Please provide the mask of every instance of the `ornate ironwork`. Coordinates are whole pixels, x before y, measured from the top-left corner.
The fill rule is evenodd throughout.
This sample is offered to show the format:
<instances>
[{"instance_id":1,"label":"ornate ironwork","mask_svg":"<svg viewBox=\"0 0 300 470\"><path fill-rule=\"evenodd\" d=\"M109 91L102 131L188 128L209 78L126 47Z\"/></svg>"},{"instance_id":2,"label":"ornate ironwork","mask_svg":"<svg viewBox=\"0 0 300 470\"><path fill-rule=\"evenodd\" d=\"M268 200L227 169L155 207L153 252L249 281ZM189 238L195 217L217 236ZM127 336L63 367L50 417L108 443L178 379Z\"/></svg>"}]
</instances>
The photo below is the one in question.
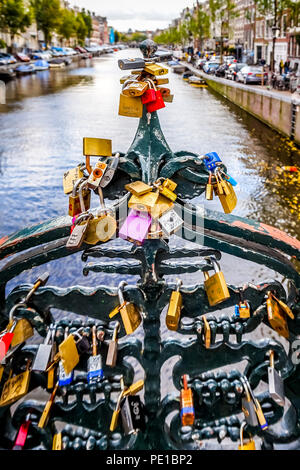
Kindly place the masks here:
<instances>
[{"instance_id":1,"label":"ornate ironwork","mask_svg":"<svg viewBox=\"0 0 300 470\"><path fill-rule=\"evenodd\" d=\"M256 394L270 427L263 432L259 426L250 428L251 434L263 438L263 446L270 448L278 442L291 446L298 445L300 416L300 369L293 355L295 351L294 342L300 334L300 278L296 264L300 257L300 242L279 230L256 221L204 209L186 201L203 193L209 175L199 155L185 151L172 152L161 130L157 114L153 113L149 125L145 109L133 142L126 154L121 153L119 168L113 182L103 191L106 198L122 197L113 205L120 224L126 215L128 196L124 191L124 183L140 179L151 184L159 177L172 178L178 185L176 209L185 221L182 231L176 234L183 239L195 242L195 249L179 248L171 250L167 239L147 239L143 245L129 248L98 244L94 246L83 244L78 251L82 251L83 274L87 276L91 271L139 276L138 285L128 285L124 292L125 299L135 303L143 313L143 321L136 333L143 334L143 343L133 335L125 337L125 329L121 327L116 368L104 367L104 378L98 385L88 385L86 377L87 357L82 354L73 383L59 389L46 429L36 427L46 401L24 397L11 415L11 405L0 407L0 447L12 448L17 430L30 411L33 425L26 444L27 448L51 449L53 434L62 427L64 449L201 449L211 440L215 449L227 436L234 443L238 440L241 420L242 374L246 374L253 390L267 382L267 353L271 348L276 353L276 367L283 379L288 404L283 410L266 391ZM79 286L64 288L52 286L41 287L34 293L27 307L19 308L17 315L28 319L42 338L46 335L47 326L54 322L52 309L75 313L83 318L74 320L67 316L55 324L57 342L62 341L65 326L71 332L82 326L88 336L94 323L105 332L105 339L101 347L101 354L105 359L115 323L108 318L109 312L119 304L116 288L100 285L92 288ZM7 282L22 272L50 261L73 255L65 246L71 225L71 216L62 216L22 230L0 240L0 259L15 255L0 271L0 285L1 327L6 326L10 309L26 295L32 286L28 284L17 286L6 296L5 289ZM257 285L229 286L230 298L216 307L209 306L203 284L201 271L213 269L206 259L209 255L221 260L221 252L264 265L284 275L288 282L287 293L281 282L269 280ZM120 388L120 375L128 386L134 381L135 371L132 358L145 373L144 403L147 422L146 431L125 437L120 425L116 432L110 433L109 426ZM166 275L199 272L199 283L182 287L183 309L177 335L161 341L161 325L165 308L176 285L165 280ZM290 336L284 348L280 336L256 338L262 324L269 326L266 307L266 294L270 290L290 307L295 317L287 319ZM182 374L187 374L194 396L196 419L193 427L181 426L179 414L179 394ZM16 373L24 371L28 359L35 356L38 345L22 343L11 357L10 367ZM230 308L239 302L241 293L251 306L252 313L250 319L240 319L217 311ZM162 369L172 359L172 379L174 392L161 396ZM46 389L46 373L32 371L29 390ZM206 314L211 330L211 348L206 350L203 339L203 314ZM9 371L5 369L0 386L1 391ZM228 372L222 369L230 365Z\"/></svg>"}]
</instances>

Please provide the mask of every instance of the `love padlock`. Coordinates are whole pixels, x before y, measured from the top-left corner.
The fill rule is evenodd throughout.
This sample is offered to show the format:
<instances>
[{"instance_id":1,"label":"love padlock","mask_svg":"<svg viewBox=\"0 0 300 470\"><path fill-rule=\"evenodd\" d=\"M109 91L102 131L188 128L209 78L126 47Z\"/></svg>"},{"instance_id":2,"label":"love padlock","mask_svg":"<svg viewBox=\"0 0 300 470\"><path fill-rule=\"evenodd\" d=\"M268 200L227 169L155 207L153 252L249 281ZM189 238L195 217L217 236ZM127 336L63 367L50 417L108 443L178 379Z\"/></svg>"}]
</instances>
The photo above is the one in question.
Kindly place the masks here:
<instances>
[{"instance_id":1,"label":"love padlock","mask_svg":"<svg viewBox=\"0 0 300 470\"><path fill-rule=\"evenodd\" d=\"M151 113L165 107L165 103L162 96L161 91L157 89L157 88L152 81L152 83L154 88L155 95L155 99L153 101L149 102L146 104L147 112Z\"/></svg>"}]
</instances>

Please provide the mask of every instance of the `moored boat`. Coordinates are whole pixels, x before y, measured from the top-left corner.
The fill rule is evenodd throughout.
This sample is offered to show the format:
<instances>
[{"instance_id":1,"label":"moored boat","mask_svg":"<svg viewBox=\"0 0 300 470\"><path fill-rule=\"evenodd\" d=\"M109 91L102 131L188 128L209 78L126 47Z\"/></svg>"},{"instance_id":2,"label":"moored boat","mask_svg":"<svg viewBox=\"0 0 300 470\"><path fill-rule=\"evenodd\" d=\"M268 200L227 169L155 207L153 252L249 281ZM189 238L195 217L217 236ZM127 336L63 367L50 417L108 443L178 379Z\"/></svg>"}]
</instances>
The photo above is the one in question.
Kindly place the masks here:
<instances>
[{"instance_id":1,"label":"moored boat","mask_svg":"<svg viewBox=\"0 0 300 470\"><path fill-rule=\"evenodd\" d=\"M37 71L41 71L48 70L49 68L49 63L45 60L39 59L41 60L37 60L34 65L36 70Z\"/></svg>"},{"instance_id":2,"label":"moored boat","mask_svg":"<svg viewBox=\"0 0 300 470\"><path fill-rule=\"evenodd\" d=\"M198 77L194 75L193 75L188 78L188 80L189 84L195 87L207 87L207 85L204 79L200 77Z\"/></svg>"},{"instance_id":3,"label":"moored boat","mask_svg":"<svg viewBox=\"0 0 300 470\"><path fill-rule=\"evenodd\" d=\"M191 76L193 76L193 72L189 71L187 71L183 73L182 77L184 81L188 81Z\"/></svg>"},{"instance_id":4,"label":"moored boat","mask_svg":"<svg viewBox=\"0 0 300 470\"><path fill-rule=\"evenodd\" d=\"M17 75L25 75L29 74L37 72L36 71L35 66L32 64L22 64L15 68L15 71Z\"/></svg>"},{"instance_id":5,"label":"moored boat","mask_svg":"<svg viewBox=\"0 0 300 470\"><path fill-rule=\"evenodd\" d=\"M0 81L3 81L5 84L16 77L16 74L14 70L10 68L5 68L1 69L0 67Z\"/></svg>"},{"instance_id":6,"label":"moored boat","mask_svg":"<svg viewBox=\"0 0 300 470\"><path fill-rule=\"evenodd\" d=\"M49 67L52 68L61 68L66 66L64 59L58 58L57 58L49 61Z\"/></svg>"}]
</instances>

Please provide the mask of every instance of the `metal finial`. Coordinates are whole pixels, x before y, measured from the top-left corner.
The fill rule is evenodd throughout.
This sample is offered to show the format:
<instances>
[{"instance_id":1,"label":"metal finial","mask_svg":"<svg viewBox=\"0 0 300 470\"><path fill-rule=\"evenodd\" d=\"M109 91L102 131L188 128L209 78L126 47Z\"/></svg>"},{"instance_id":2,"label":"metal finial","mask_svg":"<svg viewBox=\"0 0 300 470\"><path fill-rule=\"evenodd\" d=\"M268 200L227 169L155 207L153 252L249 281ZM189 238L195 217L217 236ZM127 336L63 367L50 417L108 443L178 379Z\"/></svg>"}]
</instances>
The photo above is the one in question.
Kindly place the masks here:
<instances>
[{"instance_id":1,"label":"metal finial","mask_svg":"<svg viewBox=\"0 0 300 470\"><path fill-rule=\"evenodd\" d=\"M144 58L150 58L154 56L158 48L157 44L152 40L148 39L147 39L140 43L140 46L139 46Z\"/></svg>"}]
</instances>

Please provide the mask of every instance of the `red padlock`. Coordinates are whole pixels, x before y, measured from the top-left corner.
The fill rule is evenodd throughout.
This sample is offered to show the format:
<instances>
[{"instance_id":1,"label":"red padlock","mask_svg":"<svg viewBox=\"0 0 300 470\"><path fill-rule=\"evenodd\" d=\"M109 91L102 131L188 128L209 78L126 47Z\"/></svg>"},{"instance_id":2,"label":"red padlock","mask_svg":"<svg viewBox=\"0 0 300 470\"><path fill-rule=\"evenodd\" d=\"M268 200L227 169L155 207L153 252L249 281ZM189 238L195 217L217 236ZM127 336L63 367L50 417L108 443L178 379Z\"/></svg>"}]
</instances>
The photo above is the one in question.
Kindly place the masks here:
<instances>
[{"instance_id":1,"label":"red padlock","mask_svg":"<svg viewBox=\"0 0 300 470\"><path fill-rule=\"evenodd\" d=\"M145 91L141 97L141 100L143 104L147 104L156 100L156 96L155 87L153 81L150 79L145 80L149 82L149 83L149 88ZM150 87L151 85L152 87L151 89Z\"/></svg>"}]
</instances>

